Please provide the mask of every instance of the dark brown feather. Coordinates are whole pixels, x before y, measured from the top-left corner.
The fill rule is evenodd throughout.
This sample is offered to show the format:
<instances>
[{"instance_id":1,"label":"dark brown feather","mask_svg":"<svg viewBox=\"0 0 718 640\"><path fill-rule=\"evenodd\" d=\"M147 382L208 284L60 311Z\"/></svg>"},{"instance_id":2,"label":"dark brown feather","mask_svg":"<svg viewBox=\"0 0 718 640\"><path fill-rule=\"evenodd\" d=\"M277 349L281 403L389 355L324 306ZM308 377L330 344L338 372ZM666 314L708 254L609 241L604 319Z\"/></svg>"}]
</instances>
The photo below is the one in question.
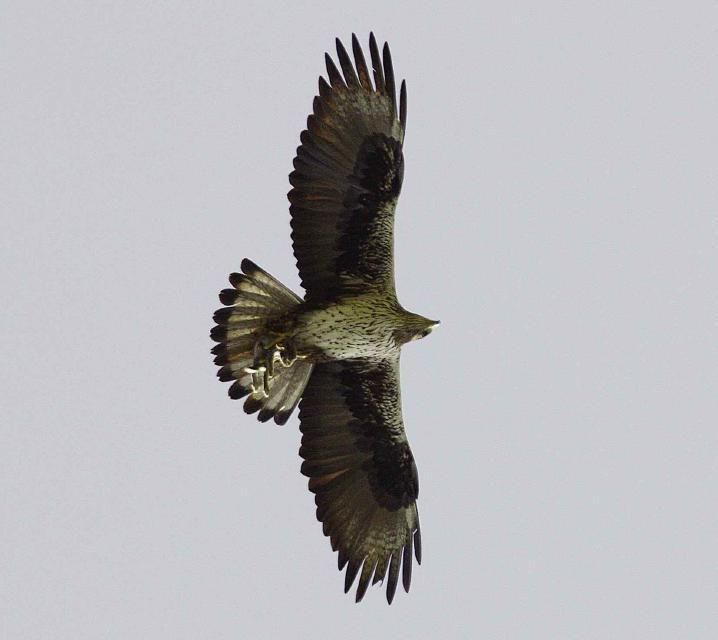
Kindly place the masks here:
<instances>
[{"instance_id":1,"label":"dark brown feather","mask_svg":"<svg viewBox=\"0 0 718 640\"><path fill-rule=\"evenodd\" d=\"M412 536L409 536L408 541L403 550L402 567L402 581L405 592L409 592L411 580L412 568Z\"/></svg>"},{"instance_id":2,"label":"dark brown feather","mask_svg":"<svg viewBox=\"0 0 718 640\"><path fill-rule=\"evenodd\" d=\"M348 564L345 576L344 592L347 593L351 588L353 584L358 572L362 562L358 562L353 560L348 563Z\"/></svg>"},{"instance_id":3,"label":"dark brown feather","mask_svg":"<svg viewBox=\"0 0 718 640\"><path fill-rule=\"evenodd\" d=\"M355 34L352 34L352 48L358 75L360 83L365 90L369 91L373 91L373 89L370 78L364 55L358 40Z\"/></svg>"},{"instance_id":4,"label":"dark brown feather","mask_svg":"<svg viewBox=\"0 0 718 640\"><path fill-rule=\"evenodd\" d=\"M335 42L336 46L337 54L347 87L359 87L360 85L359 81L353 67L352 63L346 50L339 38L336 38Z\"/></svg>"},{"instance_id":5,"label":"dark brown feather","mask_svg":"<svg viewBox=\"0 0 718 640\"><path fill-rule=\"evenodd\" d=\"M385 77L385 81L387 93L391 100L394 115L396 112L396 95L394 73L391 55L388 43L385 43L383 49L383 62Z\"/></svg>"},{"instance_id":6,"label":"dark brown feather","mask_svg":"<svg viewBox=\"0 0 718 640\"><path fill-rule=\"evenodd\" d=\"M332 59L328 53L325 53L325 62L328 76L332 87L346 87L345 83L340 74Z\"/></svg>"},{"instance_id":7,"label":"dark brown feather","mask_svg":"<svg viewBox=\"0 0 718 640\"><path fill-rule=\"evenodd\" d=\"M402 129L406 130L407 110L407 102L406 85L406 81L402 80L400 92L400 122L402 126Z\"/></svg>"},{"instance_id":8,"label":"dark brown feather","mask_svg":"<svg viewBox=\"0 0 718 640\"><path fill-rule=\"evenodd\" d=\"M379 93L386 94L386 89L382 64L377 44L373 32L370 35L370 53L376 90Z\"/></svg>"},{"instance_id":9,"label":"dark brown feather","mask_svg":"<svg viewBox=\"0 0 718 640\"><path fill-rule=\"evenodd\" d=\"M376 565L376 557L372 556L368 556L364 562L361 575L357 589L355 600L357 603L362 600L369 585Z\"/></svg>"},{"instance_id":10,"label":"dark brown feather","mask_svg":"<svg viewBox=\"0 0 718 640\"><path fill-rule=\"evenodd\" d=\"M395 595L398 582L400 563L401 557L399 551L394 551L392 555L389 568L388 581L386 593L387 603L391 604Z\"/></svg>"}]
</instances>

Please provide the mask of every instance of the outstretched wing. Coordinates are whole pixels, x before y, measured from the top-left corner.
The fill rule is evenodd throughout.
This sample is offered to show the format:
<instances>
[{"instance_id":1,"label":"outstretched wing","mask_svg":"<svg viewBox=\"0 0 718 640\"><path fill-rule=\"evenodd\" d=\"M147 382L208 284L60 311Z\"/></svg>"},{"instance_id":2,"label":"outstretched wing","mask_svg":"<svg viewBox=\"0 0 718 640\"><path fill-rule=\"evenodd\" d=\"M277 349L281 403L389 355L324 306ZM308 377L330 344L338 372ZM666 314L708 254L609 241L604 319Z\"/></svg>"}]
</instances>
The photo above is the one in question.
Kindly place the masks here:
<instances>
[{"instance_id":1,"label":"outstretched wing","mask_svg":"<svg viewBox=\"0 0 718 640\"><path fill-rule=\"evenodd\" d=\"M384 45L382 58L373 35L369 38L374 81L372 85L365 59L356 36L352 37L354 66L341 42L337 38L336 45L341 74L327 53L326 62L329 84L323 78L319 79L319 96L314 98L313 113L308 118L294 162L294 171L288 176L293 187L289 193L293 246L301 280L308 300L324 301L371 285L394 291L393 256L394 213L403 178L403 158L402 149L406 120L406 88L402 81L398 111L391 57L388 45Z\"/></svg>"},{"instance_id":2,"label":"outstretched wing","mask_svg":"<svg viewBox=\"0 0 718 640\"><path fill-rule=\"evenodd\" d=\"M399 379L399 355L395 359L338 361L316 365L300 404L302 473L310 478L308 487L315 495L318 518L338 555L339 570L346 565L345 592L349 590L361 568L356 600L361 600L370 582L383 581L388 569L387 600L391 603L396 590L401 564L404 590L409 591L412 563L412 548L417 561L421 562L421 541L416 499L418 495L418 478L415 463L405 435L401 414Z\"/></svg>"}]
</instances>

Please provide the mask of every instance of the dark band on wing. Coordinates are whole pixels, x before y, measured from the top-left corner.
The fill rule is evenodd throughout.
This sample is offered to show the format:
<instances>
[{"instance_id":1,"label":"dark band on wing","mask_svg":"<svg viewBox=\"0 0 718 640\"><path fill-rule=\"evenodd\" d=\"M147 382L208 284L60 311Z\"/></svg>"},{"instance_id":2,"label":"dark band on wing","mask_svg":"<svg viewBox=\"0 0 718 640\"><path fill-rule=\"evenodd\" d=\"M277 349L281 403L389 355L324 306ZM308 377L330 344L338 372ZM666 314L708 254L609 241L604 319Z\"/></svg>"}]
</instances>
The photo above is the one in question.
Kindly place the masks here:
<instances>
[{"instance_id":1,"label":"dark band on wing","mask_svg":"<svg viewBox=\"0 0 718 640\"><path fill-rule=\"evenodd\" d=\"M354 435L356 447L371 456L362 467L367 474L376 500L382 506L390 510L408 506L417 499L419 490L417 469L409 446L405 439L403 427L392 429L392 425L387 424L387 414L395 410L397 390L388 385L386 372L383 368L361 369L346 367L340 373L347 405L355 419L348 425Z\"/></svg>"}]
</instances>

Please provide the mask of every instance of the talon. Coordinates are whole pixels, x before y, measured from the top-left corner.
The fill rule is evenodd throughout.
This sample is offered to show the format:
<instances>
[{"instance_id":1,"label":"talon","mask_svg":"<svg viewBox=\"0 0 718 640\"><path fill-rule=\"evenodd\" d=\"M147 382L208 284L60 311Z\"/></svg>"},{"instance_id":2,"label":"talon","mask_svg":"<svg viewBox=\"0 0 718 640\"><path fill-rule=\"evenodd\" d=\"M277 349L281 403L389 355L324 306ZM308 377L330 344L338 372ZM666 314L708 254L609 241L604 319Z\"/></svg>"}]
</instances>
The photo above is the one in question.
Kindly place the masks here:
<instances>
[{"instance_id":1,"label":"talon","mask_svg":"<svg viewBox=\"0 0 718 640\"><path fill-rule=\"evenodd\" d=\"M252 379L250 385L251 392L256 396L268 398L270 391L270 383L276 374L275 363L279 363L284 368L289 368L297 359L302 357L297 354L296 349L291 341L284 344L274 343L267 337L262 337L254 344L254 360L251 366L244 367L244 372L251 375Z\"/></svg>"},{"instance_id":2,"label":"talon","mask_svg":"<svg viewBox=\"0 0 718 640\"><path fill-rule=\"evenodd\" d=\"M286 368L290 367L296 360L297 358L296 350L292 342L289 342L286 346L282 348L282 353L280 353L280 361L282 365Z\"/></svg>"},{"instance_id":3,"label":"talon","mask_svg":"<svg viewBox=\"0 0 718 640\"><path fill-rule=\"evenodd\" d=\"M259 395L263 397L268 397L268 388L265 382L267 373L265 367L260 366L256 368L245 367L245 372L250 373L252 378L250 385L250 388L253 395Z\"/></svg>"},{"instance_id":4,"label":"talon","mask_svg":"<svg viewBox=\"0 0 718 640\"><path fill-rule=\"evenodd\" d=\"M264 372L263 383L263 388L262 390L265 397L269 397L269 382L270 378L268 369L267 368Z\"/></svg>"}]
</instances>

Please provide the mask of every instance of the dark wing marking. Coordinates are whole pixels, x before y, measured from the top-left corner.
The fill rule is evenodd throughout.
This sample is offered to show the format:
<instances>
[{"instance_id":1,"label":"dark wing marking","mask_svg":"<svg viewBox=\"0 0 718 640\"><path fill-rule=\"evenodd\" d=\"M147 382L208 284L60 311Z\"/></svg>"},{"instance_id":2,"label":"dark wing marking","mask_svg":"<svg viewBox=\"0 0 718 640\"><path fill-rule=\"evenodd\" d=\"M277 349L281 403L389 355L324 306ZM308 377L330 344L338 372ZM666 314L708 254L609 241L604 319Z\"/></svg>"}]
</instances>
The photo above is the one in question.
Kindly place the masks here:
<instances>
[{"instance_id":1,"label":"dark wing marking","mask_svg":"<svg viewBox=\"0 0 718 640\"><path fill-rule=\"evenodd\" d=\"M293 245L302 284L307 293L307 300L322 301L371 286L394 290L393 259L393 237L394 213L403 178L403 158L402 149L406 120L406 90L403 82L397 111L393 69L389 47L385 45L381 59L373 33L370 38L370 50L375 83L373 88L366 62L356 36L352 37L353 64L344 46L337 40L337 54L341 72L327 53L326 64L330 84L319 78L319 96L314 98L313 113L308 118L289 179L293 187L289 193Z\"/></svg>"},{"instance_id":2,"label":"dark wing marking","mask_svg":"<svg viewBox=\"0 0 718 640\"><path fill-rule=\"evenodd\" d=\"M397 585L400 567L403 562L402 580L404 588L408 592L411 578L412 550L419 563L421 559L420 531L416 501L418 494L418 478L414 460L405 435L401 414L399 379L398 355L395 359L373 361L351 360L316 365L300 404L302 473L310 478L309 487L314 494L318 518L338 555L339 570L346 566L345 593L361 570L356 600L361 600L369 584L383 581L388 569L387 600L391 604Z\"/></svg>"}]
</instances>

